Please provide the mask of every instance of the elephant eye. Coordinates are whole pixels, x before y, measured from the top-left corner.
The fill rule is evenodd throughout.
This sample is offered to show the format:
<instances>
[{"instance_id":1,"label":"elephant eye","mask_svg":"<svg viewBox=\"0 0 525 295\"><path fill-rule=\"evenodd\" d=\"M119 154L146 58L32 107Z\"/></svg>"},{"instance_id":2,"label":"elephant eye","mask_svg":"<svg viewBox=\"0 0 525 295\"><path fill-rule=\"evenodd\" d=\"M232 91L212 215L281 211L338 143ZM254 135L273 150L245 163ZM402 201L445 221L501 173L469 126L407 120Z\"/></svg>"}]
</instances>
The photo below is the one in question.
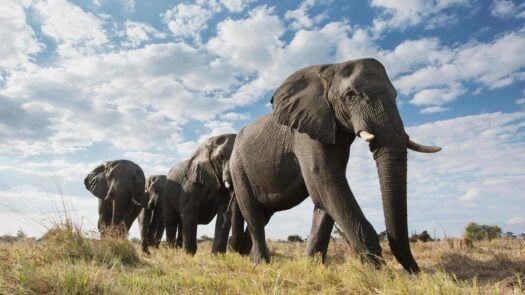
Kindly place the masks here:
<instances>
[{"instance_id":1,"label":"elephant eye","mask_svg":"<svg viewBox=\"0 0 525 295\"><path fill-rule=\"evenodd\" d=\"M345 99L350 100L354 99L357 95L356 91L352 89L349 89L345 91L344 95Z\"/></svg>"}]
</instances>

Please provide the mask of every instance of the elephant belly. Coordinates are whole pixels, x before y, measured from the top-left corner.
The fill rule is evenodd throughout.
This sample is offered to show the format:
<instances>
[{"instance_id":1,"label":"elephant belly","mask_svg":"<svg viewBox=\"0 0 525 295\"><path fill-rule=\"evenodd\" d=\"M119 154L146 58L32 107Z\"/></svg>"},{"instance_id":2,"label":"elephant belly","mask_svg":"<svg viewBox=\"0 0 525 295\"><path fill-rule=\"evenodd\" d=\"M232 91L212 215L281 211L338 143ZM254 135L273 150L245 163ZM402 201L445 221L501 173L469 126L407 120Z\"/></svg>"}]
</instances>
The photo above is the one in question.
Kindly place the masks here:
<instances>
[{"instance_id":1,"label":"elephant belly","mask_svg":"<svg viewBox=\"0 0 525 295\"><path fill-rule=\"evenodd\" d=\"M247 127L238 137L239 146L237 146L243 169L248 179L255 198L267 208L273 211L285 210L297 205L305 199L308 195L301 173L299 164L293 150L294 138L293 132L288 128L274 122L269 115L254 123L253 128ZM249 139L244 141L242 137Z\"/></svg>"}]
</instances>

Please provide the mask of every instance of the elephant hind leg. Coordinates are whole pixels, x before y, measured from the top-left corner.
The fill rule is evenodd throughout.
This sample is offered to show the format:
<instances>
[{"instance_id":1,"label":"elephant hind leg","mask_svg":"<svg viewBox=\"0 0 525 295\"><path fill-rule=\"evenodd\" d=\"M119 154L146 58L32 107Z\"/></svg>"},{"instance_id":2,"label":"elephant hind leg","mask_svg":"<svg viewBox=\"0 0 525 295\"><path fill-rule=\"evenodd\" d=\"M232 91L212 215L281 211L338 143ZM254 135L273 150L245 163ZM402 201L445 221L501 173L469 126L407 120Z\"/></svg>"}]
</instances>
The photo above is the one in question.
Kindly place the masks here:
<instances>
[{"instance_id":1,"label":"elephant hind leg","mask_svg":"<svg viewBox=\"0 0 525 295\"><path fill-rule=\"evenodd\" d=\"M321 253L321 257L323 264L325 261L328 247L330 240L331 233L334 225L334 221L325 211L320 208L316 206L314 209L312 224L310 235L307 242L307 255L311 257L315 256L317 253Z\"/></svg>"},{"instance_id":2,"label":"elephant hind leg","mask_svg":"<svg viewBox=\"0 0 525 295\"><path fill-rule=\"evenodd\" d=\"M178 248L182 248L183 244L183 226L182 221L179 221L177 225L177 231L176 242L175 246Z\"/></svg>"},{"instance_id":3,"label":"elephant hind leg","mask_svg":"<svg viewBox=\"0 0 525 295\"><path fill-rule=\"evenodd\" d=\"M252 257L255 263L259 263L264 259L268 264L270 261L269 252L266 243L265 232L264 228L268 220L270 215L266 213L264 206L257 201L246 176L243 171L237 171L231 175L234 183L236 196L236 200L243 216L247 223L252 239L253 244Z\"/></svg>"}]
</instances>

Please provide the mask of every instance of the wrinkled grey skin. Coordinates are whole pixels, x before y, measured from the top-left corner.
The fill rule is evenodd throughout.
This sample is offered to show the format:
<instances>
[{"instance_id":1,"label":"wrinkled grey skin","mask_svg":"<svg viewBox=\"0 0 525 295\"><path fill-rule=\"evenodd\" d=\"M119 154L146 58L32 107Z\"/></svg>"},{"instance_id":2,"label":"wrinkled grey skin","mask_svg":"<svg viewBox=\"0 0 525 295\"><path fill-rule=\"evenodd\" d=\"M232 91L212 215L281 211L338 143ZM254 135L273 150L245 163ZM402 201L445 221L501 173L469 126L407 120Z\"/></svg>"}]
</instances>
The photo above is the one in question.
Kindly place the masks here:
<instances>
[{"instance_id":1,"label":"wrinkled grey skin","mask_svg":"<svg viewBox=\"0 0 525 295\"><path fill-rule=\"evenodd\" d=\"M378 168L388 238L392 252L405 269L411 272L418 272L419 268L411 253L408 237L406 181L408 136L405 132L396 104L396 92L381 63L373 59L363 59L334 64L313 66L301 69L289 76L275 92L272 98L273 112L244 127L238 134L230 162L230 166L237 202L250 231L253 243L253 258L257 264L262 260L269 261L264 228L273 213L294 207L310 195L315 205L314 216L307 251L310 256L319 253L325 257L334 220L340 226L353 250L364 260L380 267L382 250L375 230L365 217L352 193L345 175L351 144L361 131L367 131L376 136L369 144Z\"/></svg>"},{"instance_id":2,"label":"wrinkled grey skin","mask_svg":"<svg viewBox=\"0 0 525 295\"><path fill-rule=\"evenodd\" d=\"M158 248L165 228L162 207L162 200L164 196L164 191L166 180L166 175L155 175L147 177L145 188L146 197L146 207L142 209L138 217L139 225L140 229L142 250L146 253L149 253L148 247L151 246ZM181 232L182 228L182 224L179 224L179 234L177 238L177 245L179 248L182 244L182 236Z\"/></svg>"},{"instance_id":3,"label":"wrinkled grey skin","mask_svg":"<svg viewBox=\"0 0 525 295\"><path fill-rule=\"evenodd\" d=\"M165 204L163 204L167 241L170 246L175 246L175 232L178 224L182 222L183 242L183 247L189 254L195 254L197 247L197 224L207 224L217 215L214 238L212 246L212 253L226 252L227 240L231 222L227 210L230 200L230 194L223 180L223 171L228 168L228 163L235 140L236 134L225 134L210 138L200 145L189 160L183 161L171 169L167 177L164 198Z\"/></svg>"},{"instance_id":4,"label":"wrinkled grey skin","mask_svg":"<svg viewBox=\"0 0 525 295\"><path fill-rule=\"evenodd\" d=\"M85 177L84 181L85 187L99 199L99 205L98 209L99 213L98 229L102 237L106 236L108 231L125 238L133 222L137 217L142 207L145 203L145 178L142 169L136 164L128 160L116 160L114 161L108 161L98 166Z\"/></svg>"}]
</instances>

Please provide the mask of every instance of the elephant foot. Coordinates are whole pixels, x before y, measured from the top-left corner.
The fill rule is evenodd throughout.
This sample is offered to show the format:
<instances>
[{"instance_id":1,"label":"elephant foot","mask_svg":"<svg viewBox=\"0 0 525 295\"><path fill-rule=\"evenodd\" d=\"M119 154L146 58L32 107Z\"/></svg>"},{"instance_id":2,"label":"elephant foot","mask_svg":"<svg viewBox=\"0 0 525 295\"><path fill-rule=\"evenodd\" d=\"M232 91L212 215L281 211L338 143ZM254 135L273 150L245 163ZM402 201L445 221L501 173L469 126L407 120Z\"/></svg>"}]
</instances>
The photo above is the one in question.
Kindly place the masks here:
<instances>
[{"instance_id":1,"label":"elephant foot","mask_svg":"<svg viewBox=\"0 0 525 295\"><path fill-rule=\"evenodd\" d=\"M360 259L362 263L368 264L372 265L375 269L379 270L385 263L385 262L381 254L377 255L369 252L368 253L360 255Z\"/></svg>"},{"instance_id":2,"label":"elephant foot","mask_svg":"<svg viewBox=\"0 0 525 295\"><path fill-rule=\"evenodd\" d=\"M255 250L251 256L253 263L257 265L261 263L270 263L270 259L269 255L268 255Z\"/></svg>"},{"instance_id":3,"label":"elephant foot","mask_svg":"<svg viewBox=\"0 0 525 295\"><path fill-rule=\"evenodd\" d=\"M148 247L146 246L142 246L142 249L143 253L148 254L146 255L150 255L151 254Z\"/></svg>"}]
</instances>

